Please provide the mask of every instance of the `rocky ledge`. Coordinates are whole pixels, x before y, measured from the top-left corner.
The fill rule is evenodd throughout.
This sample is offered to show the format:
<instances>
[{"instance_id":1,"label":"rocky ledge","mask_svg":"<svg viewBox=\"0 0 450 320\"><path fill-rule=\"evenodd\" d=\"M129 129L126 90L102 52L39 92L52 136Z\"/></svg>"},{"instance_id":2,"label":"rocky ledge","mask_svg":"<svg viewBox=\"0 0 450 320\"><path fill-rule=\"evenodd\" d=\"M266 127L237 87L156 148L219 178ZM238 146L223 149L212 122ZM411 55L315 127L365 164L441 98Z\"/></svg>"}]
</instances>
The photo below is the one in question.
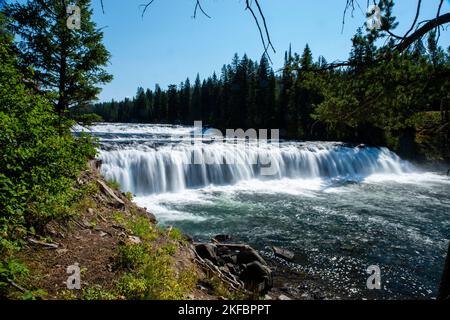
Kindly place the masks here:
<instances>
[{"instance_id":1,"label":"rocky ledge","mask_svg":"<svg viewBox=\"0 0 450 320\"><path fill-rule=\"evenodd\" d=\"M201 243L192 241L197 262L205 270L213 273L232 289L239 291L245 291L259 297L265 297L265 299L292 300L339 299L340 295L333 293L331 288L319 278L295 270L288 265L294 260L295 256L293 252L279 247L272 247L271 255L264 254L265 259L257 250L246 244L231 243L231 237L227 235L218 235L212 239L212 243Z\"/></svg>"}]
</instances>

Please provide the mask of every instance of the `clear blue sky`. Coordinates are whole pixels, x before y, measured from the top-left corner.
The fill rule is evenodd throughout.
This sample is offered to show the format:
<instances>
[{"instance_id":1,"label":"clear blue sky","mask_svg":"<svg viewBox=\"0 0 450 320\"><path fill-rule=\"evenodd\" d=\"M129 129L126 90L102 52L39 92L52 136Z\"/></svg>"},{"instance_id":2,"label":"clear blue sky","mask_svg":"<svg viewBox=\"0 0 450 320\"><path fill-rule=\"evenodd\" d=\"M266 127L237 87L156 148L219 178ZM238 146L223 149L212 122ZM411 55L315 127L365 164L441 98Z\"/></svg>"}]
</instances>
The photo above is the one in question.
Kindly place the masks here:
<instances>
[{"instance_id":1,"label":"clear blue sky","mask_svg":"<svg viewBox=\"0 0 450 320\"><path fill-rule=\"evenodd\" d=\"M244 10L244 0L202 0L203 8L213 18L209 19L200 14L193 20L194 0L155 0L142 20L140 5L148 0L105 0L105 14L101 12L100 0L93 0L94 12L94 19L99 27L104 27L105 43L112 56L108 69L114 76L114 80L104 87L99 100L120 99L133 96L138 86L153 89L156 83L164 87L170 84L178 84L189 76L192 82L198 72L202 78L210 75L215 71L219 73L223 63L230 63L235 51L241 56L246 52L251 59L259 59L262 53L262 46L257 28L249 12ZM353 19L348 13L343 33L340 32L345 0L259 0L263 8L277 53L271 54L274 69L282 67L284 52L291 42L293 51L301 52L307 42L310 46L315 57L322 55L329 61L347 59L351 46L350 38L365 21L366 0L359 0L362 9L356 8ZM416 1L406 0L398 0L394 12L400 23L398 30L400 34L408 29L413 20L416 8ZM438 0L424 0L421 18L431 18L435 16ZM447 47L450 43L449 31L441 35L441 45ZM450 4L447 0L441 12L450 12Z\"/></svg>"}]
</instances>

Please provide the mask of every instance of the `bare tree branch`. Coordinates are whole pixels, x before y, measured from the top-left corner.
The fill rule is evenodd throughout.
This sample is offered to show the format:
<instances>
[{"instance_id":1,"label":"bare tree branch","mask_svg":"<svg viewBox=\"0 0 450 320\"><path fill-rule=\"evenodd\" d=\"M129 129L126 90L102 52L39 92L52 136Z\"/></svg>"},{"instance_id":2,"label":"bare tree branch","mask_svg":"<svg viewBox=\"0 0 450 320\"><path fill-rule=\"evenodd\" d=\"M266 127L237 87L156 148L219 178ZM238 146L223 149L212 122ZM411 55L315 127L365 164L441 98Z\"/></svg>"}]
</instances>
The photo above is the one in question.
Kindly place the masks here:
<instances>
[{"instance_id":1,"label":"bare tree branch","mask_svg":"<svg viewBox=\"0 0 450 320\"><path fill-rule=\"evenodd\" d=\"M444 0L441 0L439 5L436 17L437 19L440 15L441 10ZM438 43L440 36L440 29L438 25L437 27L438 33L436 42L437 41Z\"/></svg>"},{"instance_id":2,"label":"bare tree branch","mask_svg":"<svg viewBox=\"0 0 450 320\"><path fill-rule=\"evenodd\" d=\"M197 9L200 9L201 11L206 17L211 18L203 9L201 5L200 0L196 0L196 4L195 6L193 18L195 19L197 14Z\"/></svg>"},{"instance_id":3,"label":"bare tree branch","mask_svg":"<svg viewBox=\"0 0 450 320\"><path fill-rule=\"evenodd\" d=\"M142 18L143 18L148 8L154 1L155 0L152 0L146 4L142 4L141 7L145 7L144 8L142 12Z\"/></svg>"},{"instance_id":4,"label":"bare tree branch","mask_svg":"<svg viewBox=\"0 0 450 320\"><path fill-rule=\"evenodd\" d=\"M447 13L430 20L421 27L417 29L414 33L409 36L405 38L397 45L396 49L401 52L408 48L410 45L421 38L427 33L437 27L450 22L450 13Z\"/></svg>"},{"instance_id":5,"label":"bare tree branch","mask_svg":"<svg viewBox=\"0 0 450 320\"><path fill-rule=\"evenodd\" d=\"M268 29L265 17L262 10L260 5L258 1L259 0L255 0L255 4L256 4L260 14L261 18L262 18L265 30L268 41L268 45L270 45L275 54L276 52L276 51L272 43Z\"/></svg>"},{"instance_id":6,"label":"bare tree branch","mask_svg":"<svg viewBox=\"0 0 450 320\"><path fill-rule=\"evenodd\" d=\"M267 49L271 48L275 54L275 52L276 52L271 40L265 17L258 0L253 0L256 5L258 9L259 19L252 7L252 4L250 0L246 0L246 6L245 10L249 10L256 23L264 49L263 55L265 55L271 63L273 63ZM262 22L264 29L264 33L261 27L260 18ZM267 46L266 43L266 39L267 41Z\"/></svg>"},{"instance_id":7,"label":"bare tree branch","mask_svg":"<svg viewBox=\"0 0 450 320\"><path fill-rule=\"evenodd\" d=\"M105 14L104 5L104 4L103 0L100 0L101 4L101 6L103 14Z\"/></svg>"},{"instance_id":8,"label":"bare tree branch","mask_svg":"<svg viewBox=\"0 0 450 320\"><path fill-rule=\"evenodd\" d=\"M416 11L416 15L414 20L409 30L407 31L403 37L404 38L406 38L413 29L416 24L420 13L421 5L422 0L418 0L417 10Z\"/></svg>"}]
</instances>

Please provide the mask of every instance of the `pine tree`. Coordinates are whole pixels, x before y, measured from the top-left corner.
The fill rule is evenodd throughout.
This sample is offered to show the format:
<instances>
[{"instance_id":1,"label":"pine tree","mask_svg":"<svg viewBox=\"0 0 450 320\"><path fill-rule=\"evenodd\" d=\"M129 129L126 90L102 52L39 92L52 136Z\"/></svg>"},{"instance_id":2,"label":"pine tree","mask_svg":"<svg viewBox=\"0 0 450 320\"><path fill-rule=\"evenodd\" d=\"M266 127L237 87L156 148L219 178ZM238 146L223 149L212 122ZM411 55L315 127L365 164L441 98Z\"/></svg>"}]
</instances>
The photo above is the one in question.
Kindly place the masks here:
<instances>
[{"instance_id":1,"label":"pine tree","mask_svg":"<svg viewBox=\"0 0 450 320\"><path fill-rule=\"evenodd\" d=\"M151 120L153 117L153 92L149 89L147 89L145 94L146 96L146 114L145 118L146 122L151 122Z\"/></svg>"},{"instance_id":2,"label":"pine tree","mask_svg":"<svg viewBox=\"0 0 450 320\"><path fill-rule=\"evenodd\" d=\"M161 122L162 118L162 100L161 102L162 95L162 91L159 85L157 83L155 86L155 91L153 107L153 117L152 122L158 123L156 122Z\"/></svg>"},{"instance_id":3,"label":"pine tree","mask_svg":"<svg viewBox=\"0 0 450 320\"><path fill-rule=\"evenodd\" d=\"M202 120L202 106L201 101L202 103L201 94L201 82L199 74L197 74L193 90L192 99L192 109L190 122L201 120Z\"/></svg>"},{"instance_id":4,"label":"pine tree","mask_svg":"<svg viewBox=\"0 0 450 320\"><path fill-rule=\"evenodd\" d=\"M42 90L56 91L57 97L54 102L58 114L65 114L71 106L84 106L94 100L100 91L99 84L104 84L112 80L112 76L108 74L104 68L108 62L110 55L102 43L103 34L92 20L91 0L78 0L77 5L81 10L81 30L67 28L67 20L69 16L67 9L70 1L38 0L29 0L25 3L11 3L5 5L4 12L12 20L11 28L18 36L20 58L24 66L33 66L35 73L35 79L40 85Z\"/></svg>"},{"instance_id":5,"label":"pine tree","mask_svg":"<svg viewBox=\"0 0 450 320\"><path fill-rule=\"evenodd\" d=\"M181 120L182 123L187 124L189 123L189 115L191 108L191 87L189 78L187 78L183 85L182 89L181 87L182 93L182 100L180 104L181 110L180 114Z\"/></svg>"},{"instance_id":6,"label":"pine tree","mask_svg":"<svg viewBox=\"0 0 450 320\"><path fill-rule=\"evenodd\" d=\"M178 105L178 99L177 86L175 85L169 85L167 93L167 118L168 122L173 124L177 122L179 120Z\"/></svg>"},{"instance_id":7,"label":"pine tree","mask_svg":"<svg viewBox=\"0 0 450 320\"><path fill-rule=\"evenodd\" d=\"M147 111L147 99L144 88L140 87L137 90L136 96L133 102L133 108L132 117L134 122L146 123Z\"/></svg>"}]
</instances>

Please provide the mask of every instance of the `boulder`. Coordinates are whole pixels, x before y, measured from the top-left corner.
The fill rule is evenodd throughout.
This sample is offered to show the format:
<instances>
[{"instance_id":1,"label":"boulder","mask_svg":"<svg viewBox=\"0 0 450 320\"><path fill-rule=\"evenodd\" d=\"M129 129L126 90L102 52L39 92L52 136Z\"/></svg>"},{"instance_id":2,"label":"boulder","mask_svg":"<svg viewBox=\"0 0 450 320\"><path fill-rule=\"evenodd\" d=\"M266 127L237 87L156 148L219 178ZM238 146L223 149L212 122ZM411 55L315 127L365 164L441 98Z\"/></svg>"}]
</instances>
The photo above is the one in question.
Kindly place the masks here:
<instances>
[{"instance_id":1,"label":"boulder","mask_svg":"<svg viewBox=\"0 0 450 320\"><path fill-rule=\"evenodd\" d=\"M237 256L235 255L227 254L229 255L224 255L220 257L227 263L233 264L237 264Z\"/></svg>"},{"instance_id":2,"label":"boulder","mask_svg":"<svg viewBox=\"0 0 450 320\"><path fill-rule=\"evenodd\" d=\"M240 273L239 269L235 264L231 263L227 263L226 265L228 268L229 272L235 275L238 275Z\"/></svg>"},{"instance_id":3,"label":"boulder","mask_svg":"<svg viewBox=\"0 0 450 320\"><path fill-rule=\"evenodd\" d=\"M195 249L198 255L203 259L207 259L216 265L217 261L217 256L216 252L217 248L214 245L210 244L199 244L195 246Z\"/></svg>"},{"instance_id":4,"label":"boulder","mask_svg":"<svg viewBox=\"0 0 450 320\"><path fill-rule=\"evenodd\" d=\"M255 261L265 266L267 266L267 262L262 258L256 250L248 246L245 246L237 255L237 263L240 264L248 264Z\"/></svg>"},{"instance_id":5,"label":"boulder","mask_svg":"<svg viewBox=\"0 0 450 320\"><path fill-rule=\"evenodd\" d=\"M272 275L270 268L262 264L258 261L254 261L248 264L243 265L243 270L239 276L240 280L244 282L247 289L253 291L262 292L266 292L271 289L273 284Z\"/></svg>"},{"instance_id":6,"label":"boulder","mask_svg":"<svg viewBox=\"0 0 450 320\"><path fill-rule=\"evenodd\" d=\"M275 255L276 256L285 260L288 261L292 262L294 260L295 254L291 251L281 248L273 246L272 248Z\"/></svg>"},{"instance_id":7,"label":"boulder","mask_svg":"<svg viewBox=\"0 0 450 320\"><path fill-rule=\"evenodd\" d=\"M232 240L232 237L230 235L226 234L221 234L217 235L213 237L213 241L219 242L220 243Z\"/></svg>"}]
</instances>

